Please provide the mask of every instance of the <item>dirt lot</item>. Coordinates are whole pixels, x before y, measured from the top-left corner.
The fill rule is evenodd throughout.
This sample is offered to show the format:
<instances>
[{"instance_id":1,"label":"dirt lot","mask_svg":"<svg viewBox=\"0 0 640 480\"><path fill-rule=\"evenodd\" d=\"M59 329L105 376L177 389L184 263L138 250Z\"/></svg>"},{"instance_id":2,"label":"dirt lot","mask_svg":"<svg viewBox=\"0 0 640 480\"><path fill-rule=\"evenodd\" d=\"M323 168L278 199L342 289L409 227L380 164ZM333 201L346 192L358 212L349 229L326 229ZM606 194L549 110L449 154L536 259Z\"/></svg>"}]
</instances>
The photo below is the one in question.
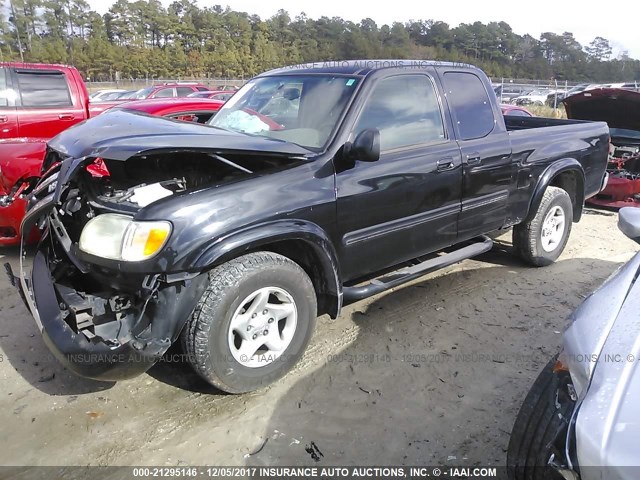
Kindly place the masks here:
<instances>
[{"instance_id":1,"label":"dirt lot","mask_svg":"<svg viewBox=\"0 0 640 480\"><path fill-rule=\"evenodd\" d=\"M345 309L338 321L321 318L309 351L293 373L266 391L242 396L221 395L198 379L184 363L166 361L154 367L149 373L132 380L115 384L87 381L72 376L51 357L16 291L2 278L0 308L0 464L21 465L297 465L304 464L393 465L503 465L511 426L521 401L537 373L559 347L566 317L580 301L634 253L637 247L615 228L617 216L611 213L589 211L574 228L569 245L556 265L539 269L526 268L510 254L510 235L504 235L492 252ZM317 464L304 448L313 441L322 454ZM16 268L18 255L13 250L1 252Z\"/></svg>"}]
</instances>

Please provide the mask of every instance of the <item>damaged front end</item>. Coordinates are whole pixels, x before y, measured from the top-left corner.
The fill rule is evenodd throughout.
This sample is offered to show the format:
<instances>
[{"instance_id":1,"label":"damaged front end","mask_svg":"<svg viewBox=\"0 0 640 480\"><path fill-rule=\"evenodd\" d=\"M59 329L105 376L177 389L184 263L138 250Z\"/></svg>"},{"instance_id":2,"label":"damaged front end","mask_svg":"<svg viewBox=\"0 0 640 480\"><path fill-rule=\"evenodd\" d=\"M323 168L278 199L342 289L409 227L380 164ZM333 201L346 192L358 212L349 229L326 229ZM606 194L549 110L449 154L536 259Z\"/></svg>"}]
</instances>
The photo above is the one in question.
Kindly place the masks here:
<instances>
[{"instance_id":1,"label":"damaged front end","mask_svg":"<svg viewBox=\"0 0 640 480\"><path fill-rule=\"evenodd\" d=\"M214 240L223 227L211 197L220 193L219 187L231 187L239 181L299 164L306 150L284 142L255 138L207 127L123 112L105 114L66 131L50 142L43 165L43 175L30 194L27 212L21 226L23 232L36 227L41 237L29 270L22 240L20 278L10 277L15 280L50 349L63 364L81 376L104 380L129 378L147 370L160 358L177 338L208 284L206 266L193 267L188 254L198 255L198 246ZM222 203L235 206L237 201L225 194Z\"/></svg>"},{"instance_id":2,"label":"damaged front end","mask_svg":"<svg viewBox=\"0 0 640 480\"><path fill-rule=\"evenodd\" d=\"M572 119L607 122L611 136L607 171L609 175L608 182L601 192L586 201L593 205L608 208L617 209L627 206L640 207L640 92L614 88L601 88L581 92L566 98L563 101L568 118Z\"/></svg>"},{"instance_id":3,"label":"damaged front end","mask_svg":"<svg viewBox=\"0 0 640 480\"><path fill-rule=\"evenodd\" d=\"M23 222L23 228L37 225L42 234L29 274L25 264L25 252L21 250L21 289L25 300L38 325L49 348L64 365L80 376L103 380L115 380L132 377L147 370L159 359L177 338L185 322L204 290L207 282L206 274L196 273L168 276L159 272L137 273L119 271L117 263L100 265L91 261L93 256L81 250L79 245L84 227L93 219L118 210L120 217L127 218L136 211L135 190L130 194L113 186L108 176L98 178L85 167L68 184L59 183L61 164L49 170L35 189L30 208ZM177 189L184 188L184 183L167 182ZM149 201L148 195L141 197L143 203Z\"/></svg>"},{"instance_id":4,"label":"damaged front end","mask_svg":"<svg viewBox=\"0 0 640 480\"><path fill-rule=\"evenodd\" d=\"M611 140L609 158L607 168L609 179L604 189L595 196L588 199L588 203L602 207L619 209L627 206L640 207L640 132L638 132L638 141L613 138Z\"/></svg>"}]
</instances>

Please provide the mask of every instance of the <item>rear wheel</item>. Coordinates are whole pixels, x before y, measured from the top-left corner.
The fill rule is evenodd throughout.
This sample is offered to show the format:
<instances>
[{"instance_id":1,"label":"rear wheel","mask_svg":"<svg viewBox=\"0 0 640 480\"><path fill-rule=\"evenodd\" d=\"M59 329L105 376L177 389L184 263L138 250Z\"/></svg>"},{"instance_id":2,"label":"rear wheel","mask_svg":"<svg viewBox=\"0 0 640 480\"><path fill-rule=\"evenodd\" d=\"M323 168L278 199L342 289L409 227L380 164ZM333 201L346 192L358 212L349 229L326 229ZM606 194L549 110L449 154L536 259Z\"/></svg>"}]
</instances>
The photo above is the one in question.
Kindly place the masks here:
<instances>
[{"instance_id":1,"label":"rear wheel","mask_svg":"<svg viewBox=\"0 0 640 480\"><path fill-rule=\"evenodd\" d=\"M312 282L302 268L284 256L268 252L258 252L239 257L212 270L209 285L182 333L183 346L194 369L207 381L221 390L231 393L242 393L262 388L283 376L292 368L302 355L312 335L317 314L316 297Z\"/></svg>"},{"instance_id":2,"label":"rear wheel","mask_svg":"<svg viewBox=\"0 0 640 480\"><path fill-rule=\"evenodd\" d=\"M534 217L530 221L515 226L513 232L513 245L519 256L528 263L534 266L545 266L554 262L564 250L570 234L573 220L573 208L571 199L566 191L558 187L548 186Z\"/></svg>"}]
</instances>

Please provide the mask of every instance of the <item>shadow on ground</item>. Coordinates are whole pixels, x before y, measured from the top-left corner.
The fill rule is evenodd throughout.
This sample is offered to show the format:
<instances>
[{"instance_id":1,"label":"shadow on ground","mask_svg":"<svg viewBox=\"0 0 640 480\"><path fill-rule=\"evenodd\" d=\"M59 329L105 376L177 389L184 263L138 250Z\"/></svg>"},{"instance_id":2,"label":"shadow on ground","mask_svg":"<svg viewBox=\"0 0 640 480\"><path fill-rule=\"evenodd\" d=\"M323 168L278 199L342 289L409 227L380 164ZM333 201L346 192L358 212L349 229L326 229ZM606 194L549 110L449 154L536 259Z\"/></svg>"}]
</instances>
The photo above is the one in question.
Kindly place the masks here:
<instances>
[{"instance_id":1,"label":"shadow on ground","mask_svg":"<svg viewBox=\"0 0 640 480\"><path fill-rule=\"evenodd\" d=\"M4 361L9 362L16 371L32 386L50 395L75 395L106 390L113 386L114 382L99 382L78 377L64 368L50 352L45 344L33 318L20 297L17 288L11 285L3 270L0 285L0 347L4 353ZM9 261L15 274L19 275L19 249L15 247L0 249L1 263Z\"/></svg>"}]
</instances>

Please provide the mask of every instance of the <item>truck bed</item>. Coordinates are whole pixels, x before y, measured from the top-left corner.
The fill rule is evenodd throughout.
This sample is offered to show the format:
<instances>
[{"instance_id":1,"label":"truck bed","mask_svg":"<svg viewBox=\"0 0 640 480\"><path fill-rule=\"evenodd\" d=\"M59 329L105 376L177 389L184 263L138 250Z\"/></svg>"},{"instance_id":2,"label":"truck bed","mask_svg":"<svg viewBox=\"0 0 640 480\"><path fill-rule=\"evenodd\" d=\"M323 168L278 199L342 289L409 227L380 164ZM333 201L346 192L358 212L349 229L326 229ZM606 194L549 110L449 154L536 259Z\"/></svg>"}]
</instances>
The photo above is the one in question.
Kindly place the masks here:
<instances>
[{"instance_id":1,"label":"truck bed","mask_svg":"<svg viewBox=\"0 0 640 480\"><path fill-rule=\"evenodd\" d=\"M558 119L542 117L529 117L504 115L505 125L508 131L515 131L536 128L553 127L589 123L588 121L563 119Z\"/></svg>"},{"instance_id":2,"label":"truck bed","mask_svg":"<svg viewBox=\"0 0 640 480\"><path fill-rule=\"evenodd\" d=\"M603 171L607 159L609 135L606 123L589 121L532 117L504 116L505 125L510 138L512 149L512 158L518 165L519 175L518 188L511 198L515 211L526 211L530 193L525 193L529 174L534 178L540 176L549 163L569 158L575 159L582 164L585 176L584 193L586 198L595 195L602 187L602 177L591 173Z\"/></svg>"}]
</instances>

